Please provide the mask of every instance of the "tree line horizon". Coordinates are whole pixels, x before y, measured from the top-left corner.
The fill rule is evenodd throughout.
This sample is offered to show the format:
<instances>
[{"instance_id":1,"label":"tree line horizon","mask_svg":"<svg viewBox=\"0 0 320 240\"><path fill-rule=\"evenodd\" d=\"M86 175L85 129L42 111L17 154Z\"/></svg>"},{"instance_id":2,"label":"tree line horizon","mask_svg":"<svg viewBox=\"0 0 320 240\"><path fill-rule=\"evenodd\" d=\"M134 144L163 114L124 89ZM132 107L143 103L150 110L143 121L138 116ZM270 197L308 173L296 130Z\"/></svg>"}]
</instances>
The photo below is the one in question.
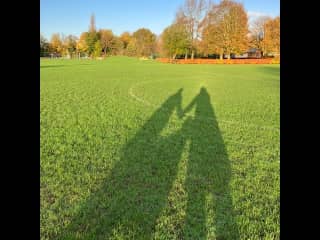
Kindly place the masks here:
<instances>
[{"instance_id":1,"label":"tree line horizon","mask_svg":"<svg viewBox=\"0 0 320 240\"><path fill-rule=\"evenodd\" d=\"M65 36L58 33L54 33L49 41L40 34L40 57L46 57L53 56L60 57L77 58L82 57L97 58L115 55L120 55L140 57L168 57L174 59L178 57L190 58L205 57L213 57L222 59L225 55L229 60L232 54L236 54L240 55L247 52L249 48L259 49L264 57L270 55L274 56L280 54L280 16L273 17L265 16L261 16L256 19L249 29L248 20L248 15L244 8L244 4L231 0L222 0L218 3L213 3L208 0L185 0L184 4L179 7L172 23L158 36L150 30L146 28L140 28L131 34L128 30L118 36L113 33L111 29L96 29L94 13L91 15L90 24L88 31L82 32L79 37L72 35Z\"/></svg>"}]
</instances>

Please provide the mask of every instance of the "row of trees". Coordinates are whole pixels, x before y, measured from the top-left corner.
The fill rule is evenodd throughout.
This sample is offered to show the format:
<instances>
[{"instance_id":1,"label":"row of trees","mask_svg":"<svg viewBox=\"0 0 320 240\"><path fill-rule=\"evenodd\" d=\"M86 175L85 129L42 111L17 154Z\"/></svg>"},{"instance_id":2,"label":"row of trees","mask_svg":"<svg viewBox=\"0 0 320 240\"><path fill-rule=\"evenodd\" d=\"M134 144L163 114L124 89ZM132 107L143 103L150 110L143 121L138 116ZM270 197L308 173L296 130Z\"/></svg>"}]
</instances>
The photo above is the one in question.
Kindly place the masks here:
<instances>
[{"instance_id":1,"label":"row of trees","mask_svg":"<svg viewBox=\"0 0 320 240\"><path fill-rule=\"evenodd\" d=\"M246 52L250 47L262 50L264 54L276 53L280 53L280 17L273 18L267 17L260 17L255 21L250 29L248 26L248 17L243 4L232 0L222 0L219 4L214 4L206 0L185 0L185 3L178 10L175 18L172 24L164 29L163 33L158 37L148 29L144 28L139 29L133 33L125 32L118 36L108 29L102 29L96 30L94 14L91 17L89 30L81 34L79 38L73 35L63 36L57 34L53 34L49 43L44 37L40 35L40 52L41 56L51 54L63 56L76 57L84 56L97 57L111 55L144 56L159 55L175 58L179 55L186 58L198 56L205 57L211 54L215 54L221 57L226 54L229 59L231 54L240 54Z\"/></svg>"},{"instance_id":2,"label":"row of trees","mask_svg":"<svg viewBox=\"0 0 320 240\"><path fill-rule=\"evenodd\" d=\"M90 24L89 31L81 33L80 37L78 38L72 35L65 36L58 34L53 34L49 43L41 34L40 37L40 52L41 56L49 55L49 54L57 56L67 56L71 58L83 56L96 57L111 55L115 55L142 56L149 56L155 52L156 35L149 30L144 28L139 29L131 35L129 32L123 32L120 36L116 36L110 29L102 29L96 30L95 23L95 18L92 14Z\"/></svg>"},{"instance_id":3,"label":"row of trees","mask_svg":"<svg viewBox=\"0 0 320 240\"><path fill-rule=\"evenodd\" d=\"M166 28L161 36L162 53L173 58L184 53L186 59L191 52L191 58L193 58L195 53L199 56L207 56L211 54L219 55L221 59L225 54L229 59L232 54L241 54L245 52L250 48L260 49L265 55L280 53L280 17L272 18L263 16L256 19L249 30L247 14L242 3L229 0L223 0L218 4L214 4L205 0L186 0L184 5L178 11L173 24Z\"/></svg>"}]
</instances>

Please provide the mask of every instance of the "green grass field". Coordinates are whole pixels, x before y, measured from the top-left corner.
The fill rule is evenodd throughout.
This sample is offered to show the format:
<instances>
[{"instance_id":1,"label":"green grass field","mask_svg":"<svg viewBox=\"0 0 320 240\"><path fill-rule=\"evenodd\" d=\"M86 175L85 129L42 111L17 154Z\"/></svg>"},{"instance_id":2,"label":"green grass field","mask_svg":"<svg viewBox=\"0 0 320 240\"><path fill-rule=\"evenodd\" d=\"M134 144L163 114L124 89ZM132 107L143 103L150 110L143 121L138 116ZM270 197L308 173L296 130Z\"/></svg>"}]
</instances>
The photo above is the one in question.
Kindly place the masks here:
<instances>
[{"instance_id":1,"label":"green grass field","mask_svg":"<svg viewBox=\"0 0 320 240\"><path fill-rule=\"evenodd\" d=\"M166 64L123 57L112 57L105 60L40 60L40 129L41 145L40 149L41 169L41 239L191 239L233 239L280 239L279 221L280 195L279 187L280 151L279 141L280 135L280 65L188 65Z\"/></svg>"}]
</instances>

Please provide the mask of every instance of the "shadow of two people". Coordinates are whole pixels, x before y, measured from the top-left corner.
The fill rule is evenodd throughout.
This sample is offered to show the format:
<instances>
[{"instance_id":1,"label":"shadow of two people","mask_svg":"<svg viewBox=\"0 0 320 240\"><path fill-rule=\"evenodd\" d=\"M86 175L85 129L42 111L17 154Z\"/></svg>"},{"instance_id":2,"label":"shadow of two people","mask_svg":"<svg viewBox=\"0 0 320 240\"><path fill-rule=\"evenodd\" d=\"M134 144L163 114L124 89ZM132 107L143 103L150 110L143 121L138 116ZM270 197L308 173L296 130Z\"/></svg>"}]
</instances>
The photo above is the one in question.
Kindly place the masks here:
<instances>
[{"instance_id":1,"label":"shadow of two people","mask_svg":"<svg viewBox=\"0 0 320 240\"><path fill-rule=\"evenodd\" d=\"M100 189L91 195L82 208L72 221L59 235L58 239L111 239L114 232L121 232L126 239L153 239L158 218L168 203L168 196L175 180L177 175L178 166L185 144L190 141L185 184L184 188L187 194L186 214L182 226L177 226L176 230L181 239L206 239L207 233L207 225L206 198L209 194L214 200L213 212L214 218L214 226L208 226L215 229L216 239L239 239L238 229L235 222L229 185L231 172L229 160L213 109L209 95L205 88L201 88L199 93L183 111L181 106L182 100L182 88L169 97L153 114L131 140L124 146L121 157ZM181 128L169 136L164 137L159 134L165 128L175 110L180 119L187 117ZM188 116L187 113L195 107L195 117Z\"/></svg>"}]
</instances>

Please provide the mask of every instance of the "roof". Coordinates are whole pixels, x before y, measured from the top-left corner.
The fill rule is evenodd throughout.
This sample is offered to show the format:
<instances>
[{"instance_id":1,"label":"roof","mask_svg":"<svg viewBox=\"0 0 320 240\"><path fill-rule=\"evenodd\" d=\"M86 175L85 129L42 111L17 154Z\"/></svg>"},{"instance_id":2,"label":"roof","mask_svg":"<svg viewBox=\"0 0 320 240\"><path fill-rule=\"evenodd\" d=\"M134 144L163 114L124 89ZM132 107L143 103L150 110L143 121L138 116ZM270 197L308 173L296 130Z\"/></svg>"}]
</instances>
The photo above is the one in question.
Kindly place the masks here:
<instances>
[{"instance_id":1,"label":"roof","mask_svg":"<svg viewBox=\"0 0 320 240\"><path fill-rule=\"evenodd\" d=\"M262 50L255 48L251 48L246 52L250 53L254 53Z\"/></svg>"}]
</instances>

